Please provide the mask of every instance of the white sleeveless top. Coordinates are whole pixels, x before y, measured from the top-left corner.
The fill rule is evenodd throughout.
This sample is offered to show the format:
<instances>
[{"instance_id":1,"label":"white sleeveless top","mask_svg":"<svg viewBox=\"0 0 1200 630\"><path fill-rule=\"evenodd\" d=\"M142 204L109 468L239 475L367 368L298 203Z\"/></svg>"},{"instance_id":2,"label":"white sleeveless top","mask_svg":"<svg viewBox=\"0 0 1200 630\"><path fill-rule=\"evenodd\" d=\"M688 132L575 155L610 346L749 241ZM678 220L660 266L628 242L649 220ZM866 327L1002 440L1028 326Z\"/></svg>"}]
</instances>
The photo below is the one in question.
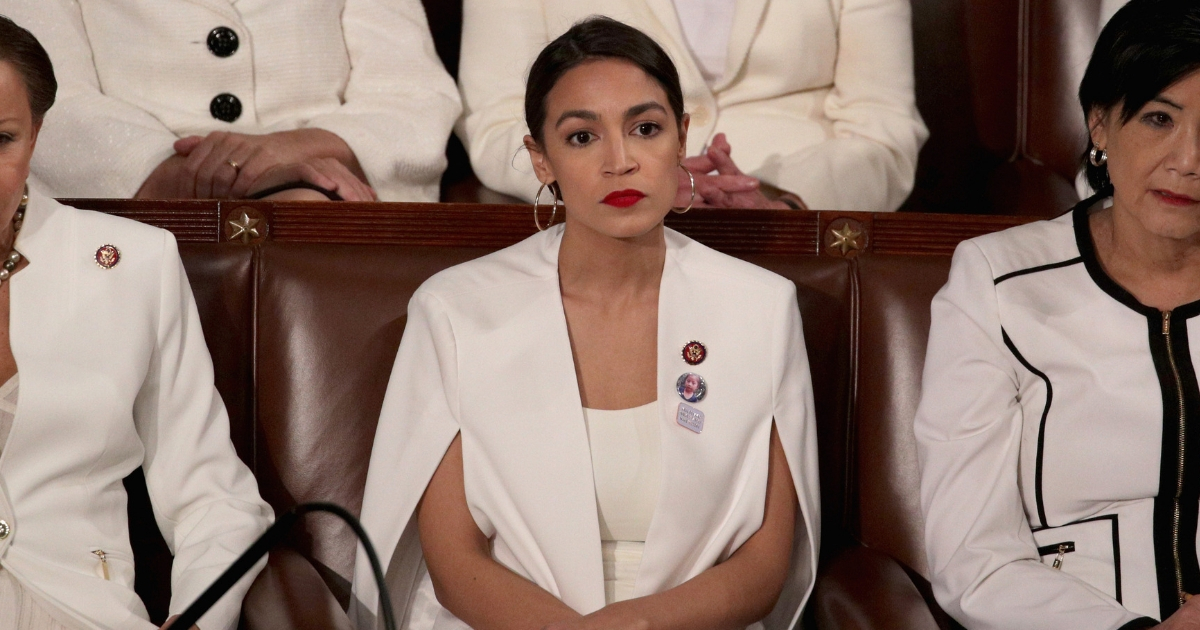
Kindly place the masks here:
<instances>
[{"instance_id":1,"label":"white sleeveless top","mask_svg":"<svg viewBox=\"0 0 1200 630\"><path fill-rule=\"evenodd\" d=\"M583 409L591 453L602 546L606 604L631 598L645 542L657 503L661 474L661 452L658 405L657 401L636 408L620 410Z\"/></svg>"}]
</instances>

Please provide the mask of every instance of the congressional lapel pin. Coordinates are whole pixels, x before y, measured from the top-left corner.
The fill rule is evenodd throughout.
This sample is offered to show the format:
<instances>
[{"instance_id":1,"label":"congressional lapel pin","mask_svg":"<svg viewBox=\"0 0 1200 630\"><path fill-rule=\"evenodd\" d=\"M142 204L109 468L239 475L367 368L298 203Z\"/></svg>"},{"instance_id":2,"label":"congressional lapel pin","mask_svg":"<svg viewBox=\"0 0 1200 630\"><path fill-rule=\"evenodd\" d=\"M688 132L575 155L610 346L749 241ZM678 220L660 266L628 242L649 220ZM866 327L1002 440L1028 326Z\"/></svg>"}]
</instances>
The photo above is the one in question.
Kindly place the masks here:
<instances>
[{"instance_id":1,"label":"congressional lapel pin","mask_svg":"<svg viewBox=\"0 0 1200 630\"><path fill-rule=\"evenodd\" d=\"M106 244L99 248L95 254L95 261L97 265L106 270L111 269L117 265L121 259L121 254L118 248L110 244Z\"/></svg>"},{"instance_id":2,"label":"congressional lapel pin","mask_svg":"<svg viewBox=\"0 0 1200 630\"><path fill-rule=\"evenodd\" d=\"M701 342L693 340L688 343L683 347L682 356L685 362L690 365L697 365L703 362L707 355L706 347Z\"/></svg>"},{"instance_id":3,"label":"congressional lapel pin","mask_svg":"<svg viewBox=\"0 0 1200 630\"><path fill-rule=\"evenodd\" d=\"M705 396L707 392L707 388L705 380L697 373L685 373L678 377L676 384L676 388L679 395L685 402L694 403L701 401Z\"/></svg>"},{"instance_id":4,"label":"congressional lapel pin","mask_svg":"<svg viewBox=\"0 0 1200 630\"><path fill-rule=\"evenodd\" d=\"M701 411L683 402L680 402L677 413L677 423L681 426L698 434L702 432L704 424L705 414Z\"/></svg>"}]
</instances>

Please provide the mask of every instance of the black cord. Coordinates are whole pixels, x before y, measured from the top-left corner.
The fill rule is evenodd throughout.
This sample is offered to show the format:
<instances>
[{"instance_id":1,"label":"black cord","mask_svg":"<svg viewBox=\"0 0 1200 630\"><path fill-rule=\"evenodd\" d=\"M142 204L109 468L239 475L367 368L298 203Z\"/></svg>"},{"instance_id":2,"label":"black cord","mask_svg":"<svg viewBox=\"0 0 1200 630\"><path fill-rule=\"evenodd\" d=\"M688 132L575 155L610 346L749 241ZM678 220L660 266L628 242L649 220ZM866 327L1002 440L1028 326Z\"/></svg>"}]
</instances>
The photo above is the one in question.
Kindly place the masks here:
<instances>
[{"instance_id":1,"label":"black cord","mask_svg":"<svg viewBox=\"0 0 1200 630\"><path fill-rule=\"evenodd\" d=\"M289 190L302 189L312 190L320 193L324 195L331 201L345 201L338 193L305 181L294 181L271 187L251 194L248 198L254 200L260 200L277 193Z\"/></svg>"},{"instance_id":2,"label":"black cord","mask_svg":"<svg viewBox=\"0 0 1200 630\"><path fill-rule=\"evenodd\" d=\"M305 514L318 511L332 513L346 522L359 538L370 561L379 592L380 613L383 618L386 630L396 630L394 614L385 582L382 566L375 550L359 520L347 510L335 504L323 502L299 504L285 513L265 532L209 587L181 614L172 627L182 630L190 629L214 604L272 548L278 544L289 529Z\"/></svg>"}]
</instances>

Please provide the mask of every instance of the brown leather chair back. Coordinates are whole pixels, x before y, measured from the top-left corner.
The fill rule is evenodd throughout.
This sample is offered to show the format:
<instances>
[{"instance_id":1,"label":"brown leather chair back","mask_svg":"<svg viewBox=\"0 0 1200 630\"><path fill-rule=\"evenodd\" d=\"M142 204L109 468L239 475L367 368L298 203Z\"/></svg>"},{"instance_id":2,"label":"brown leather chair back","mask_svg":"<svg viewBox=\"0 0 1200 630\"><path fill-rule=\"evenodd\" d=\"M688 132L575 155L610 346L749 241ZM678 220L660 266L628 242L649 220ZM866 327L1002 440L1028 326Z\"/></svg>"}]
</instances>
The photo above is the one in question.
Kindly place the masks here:
<instances>
[{"instance_id":1,"label":"brown leather chair back","mask_svg":"<svg viewBox=\"0 0 1200 630\"><path fill-rule=\"evenodd\" d=\"M903 209L924 212L1056 215L1068 210L1078 198L1073 188L1086 131L1076 94L1100 27L1100 0L913 0L914 63L918 106L931 134L919 157L916 187Z\"/></svg>"},{"instance_id":2,"label":"brown leather chair back","mask_svg":"<svg viewBox=\"0 0 1200 630\"><path fill-rule=\"evenodd\" d=\"M259 266L256 355L258 440L255 447L256 471L263 496L279 512L301 502L326 501L336 502L355 514L359 513L378 416L405 324L407 303L418 286L435 272L488 252L482 249L288 244L268 243L261 247ZM292 543L313 562L343 605L348 602L357 542L353 533L338 519L324 515L313 515Z\"/></svg>"},{"instance_id":3,"label":"brown leather chair back","mask_svg":"<svg viewBox=\"0 0 1200 630\"><path fill-rule=\"evenodd\" d=\"M1022 117L1026 122L1023 134L1024 154L1028 160L1044 165L1063 178L1073 182L1081 163L1081 156L1086 145L1086 126L1078 98L1078 89L1100 31L1100 0L1038 0L1030 3L1030 21L1027 35L1029 50L1027 65L1027 81L1028 101Z\"/></svg>"},{"instance_id":4,"label":"brown leather chair back","mask_svg":"<svg viewBox=\"0 0 1200 630\"><path fill-rule=\"evenodd\" d=\"M853 382L851 358L851 308L854 290L853 267L848 261L826 258L749 256L748 260L782 275L796 283L812 382L817 421L822 509L822 536L825 544L845 538L847 508L845 486L847 425L845 421L850 407Z\"/></svg>"},{"instance_id":5,"label":"brown leather chair back","mask_svg":"<svg viewBox=\"0 0 1200 630\"><path fill-rule=\"evenodd\" d=\"M853 462L850 467L852 503L857 509L850 524L862 544L884 552L925 576L927 572L923 540L923 521L919 501L920 478L913 423L920 396L922 372L930 325L930 301L947 279L950 260L943 256L871 256L858 259L859 307L856 405L853 414Z\"/></svg>"}]
</instances>

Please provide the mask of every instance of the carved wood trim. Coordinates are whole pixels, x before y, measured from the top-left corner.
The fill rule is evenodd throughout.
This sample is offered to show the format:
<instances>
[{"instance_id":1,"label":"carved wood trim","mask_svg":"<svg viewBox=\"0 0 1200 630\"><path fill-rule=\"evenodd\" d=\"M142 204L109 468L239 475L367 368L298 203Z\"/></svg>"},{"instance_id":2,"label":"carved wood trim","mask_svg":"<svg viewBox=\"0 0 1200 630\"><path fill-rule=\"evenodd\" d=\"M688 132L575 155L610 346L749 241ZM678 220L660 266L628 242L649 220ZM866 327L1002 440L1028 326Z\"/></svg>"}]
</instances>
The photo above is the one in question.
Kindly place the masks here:
<instances>
[{"instance_id":1,"label":"carved wood trim","mask_svg":"<svg viewBox=\"0 0 1200 630\"><path fill-rule=\"evenodd\" d=\"M93 199L62 200L69 205L135 219L171 231L181 243L215 243L224 241L233 233L224 226L225 214L244 207L257 211L265 240L280 242L500 248L517 242L536 232L530 206L469 204L293 202L97 200ZM866 256L874 254L949 255L962 240L1037 220L1033 217L900 213L813 212L784 210L724 210L696 209L686 214L669 214L666 225L721 251L738 255L821 255L842 257L841 247L829 246L838 239L830 233L848 224L863 234L855 239L861 247L844 255ZM264 239L254 238L247 245L252 246Z\"/></svg>"}]
</instances>

